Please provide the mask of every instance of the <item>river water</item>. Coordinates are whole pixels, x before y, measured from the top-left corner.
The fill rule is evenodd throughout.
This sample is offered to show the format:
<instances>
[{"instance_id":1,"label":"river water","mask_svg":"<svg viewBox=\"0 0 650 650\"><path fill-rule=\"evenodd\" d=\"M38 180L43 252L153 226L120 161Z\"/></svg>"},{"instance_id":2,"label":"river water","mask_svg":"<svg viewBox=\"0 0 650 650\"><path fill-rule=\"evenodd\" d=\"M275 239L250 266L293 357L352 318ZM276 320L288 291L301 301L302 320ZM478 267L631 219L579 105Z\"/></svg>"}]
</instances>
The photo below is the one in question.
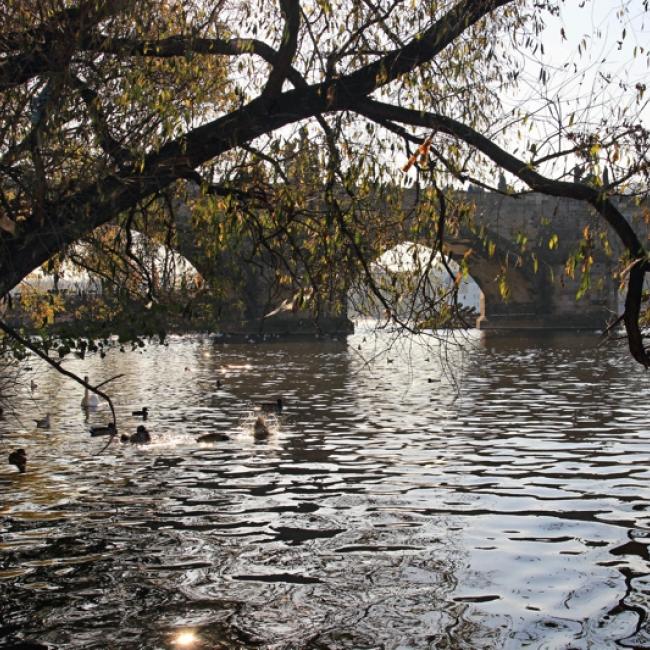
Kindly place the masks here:
<instances>
[{"instance_id":1,"label":"river water","mask_svg":"<svg viewBox=\"0 0 650 650\"><path fill-rule=\"evenodd\" d=\"M35 362L21 394L13 400L16 413L0 421L2 457L19 446L27 449L28 469L23 475L4 461L0 464L0 647L27 639L58 648L545 648L650 648L649 595L650 491L648 409L649 376L633 364L622 347L602 347L590 336L469 341L464 352L448 349L447 366L440 363L441 352L404 337L395 342L360 331L343 342L219 345L203 338L177 338L162 346L67 361L68 366L97 382L123 372L110 386L122 431L133 432L139 422L130 411L148 405L154 444L138 447L116 443L97 456L105 439L89 437L78 386ZM266 441L254 441L252 400L283 396L286 408ZM31 419L52 412L50 432L33 428ZM199 434L227 433L227 441L196 443ZM90 424L107 422L106 409L90 414Z\"/></svg>"}]
</instances>

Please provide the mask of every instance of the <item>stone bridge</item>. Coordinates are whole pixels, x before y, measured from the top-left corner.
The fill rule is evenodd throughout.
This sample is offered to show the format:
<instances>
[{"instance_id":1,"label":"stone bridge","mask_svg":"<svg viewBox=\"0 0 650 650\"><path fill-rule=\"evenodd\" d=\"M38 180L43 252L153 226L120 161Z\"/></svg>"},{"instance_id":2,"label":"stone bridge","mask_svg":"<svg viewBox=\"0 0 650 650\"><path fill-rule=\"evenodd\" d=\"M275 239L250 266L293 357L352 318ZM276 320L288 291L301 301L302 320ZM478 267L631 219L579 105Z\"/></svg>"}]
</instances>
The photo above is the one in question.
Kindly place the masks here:
<instances>
[{"instance_id":1,"label":"stone bridge","mask_svg":"<svg viewBox=\"0 0 650 650\"><path fill-rule=\"evenodd\" d=\"M456 199L476 206L471 226L463 226L457 235L445 237L445 246L452 257L459 258L471 251L467 257L470 275L481 289L480 315L475 326L483 330L511 330L601 329L616 316L618 304L617 282L613 275L619 248L615 234L608 232L612 253L605 253L597 234L604 229L604 223L586 203L567 199L559 199L539 194L510 197L495 192L457 192ZM340 333L350 331L345 297L315 324L306 314L286 312L273 319L263 319L271 304L260 283L260 275L246 269L240 271L245 275L241 289L245 304L245 316L252 331L293 334L308 333ZM581 279L580 269L572 279L564 272L567 259L578 250L586 226L597 240L591 252L594 260L591 269L589 290L580 299L576 299ZM187 229L187 219L179 218L179 250L203 273L191 233ZM394 232L392 246L408 241L427 245L431 240L431 230L418 232L415 237L407 220L401 230ZM506 281L509 295L505 301L498 284L503 277ZM630 219L640 211L631 204L622 210ZM413 201L413 193L405 192L404 203L406 209ZM224 252L224 269L233 262L231 253Z\"/></svg>"},{"instance_id":2,"label":"stone bridge","mask_svg":"<svg viewBox=\"0 0 650 650\"><path fill-rule=\"evenodd\" d=\"M460 258L470 251L467 258L469 273L481 289L480 315L475 326L483 330L515 329L519 330L542 329L601 329L616 315L618 304L618 283L613 275L619 246L616 236L606 230L603 220L584 202L567 199L559 199L539 194L528 194L516 198L488 192L465 193L463 200L476 206L471 228L464 224L456 236L446 238L446 247L453 257ZM578 251L587 225L592 236L591 254L594 260L591 268L589 290L577 300L582 277L579 264L572 279L566 272L566 260ZM605 231L613 252L606 254L598 233ZM509 295L505 301L498 283L501 278L505 279Z\"/></svg>"}]
</instances>

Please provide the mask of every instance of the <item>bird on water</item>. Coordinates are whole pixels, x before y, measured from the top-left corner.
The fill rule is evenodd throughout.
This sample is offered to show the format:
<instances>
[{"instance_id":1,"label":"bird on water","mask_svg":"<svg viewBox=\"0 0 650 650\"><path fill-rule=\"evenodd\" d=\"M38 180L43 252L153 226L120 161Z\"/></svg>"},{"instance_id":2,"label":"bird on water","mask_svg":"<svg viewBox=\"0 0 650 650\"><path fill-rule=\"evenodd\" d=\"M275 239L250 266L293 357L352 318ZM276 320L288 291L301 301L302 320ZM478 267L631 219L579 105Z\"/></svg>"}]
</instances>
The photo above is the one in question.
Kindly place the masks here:
<instances>
[{"instance_id":1,"label":"bird on water","mask_svg":"<svg viewBox=\"0 0 650 650\"><path fill-rule=\"evenodd\" d=\"M151 436L147 428L143 425L139 425L136 430L136 433L130 436L126 435L126 434L121 437L121 442L128 442L132 444L146 444L151 442Z\"/></svg>"},{"instance_id":2,"label":"bird on water","mask_svg":"<svg viewBox=\"0 0 650 650\"><path fill-rule=\"evenodd\" d=\"M19 470L22 474L26 471L26 463L27 459L25 450L21 448L14 451L9 454L8 459L9 463L15 465Z\"/></svg>"},{"instance_id":3,"label":"bird on water","mask_svg":"<svg viewBox=\"0 0 650 650\"><path fill-rule=\"evenodd\" d=\"M200 443L218 442L227 441L231 439L227 434L215 432L215 433L204 434L198 437L196 441Z\"/></svg>"},{"instance_id":4,"label":"bird on water","mask_svg":"<svg viewBox=\"0 0 650 650\"><path fill-rule=\"evenodd\" d=\"M91 437L101 436L108 435L114 435L117 430L114 422L110 422L106 425L90 426L90 433Z\"/></svg>"},{"instance_id":5,"label":"bird on water","mask_svg":"<svg viewBox=\"0 0 650 650\"><path fill-rule=\"evenodd\" d=\"M259 415L256 420L253 427L254 438L257 440L261 440L266 439L269 435L270 431L265 419L262 415Z\"/></svg>"},{"instance_id":6,"label":"bird on water","mask_svg":"<svg viewBox=\"0 0 650 650\"><path fill-rule=\"evenodd\" d=\"M98 396L94 393L90 393L90 392L87 386L84 386L84 395L81 402L81 407L86 409L93 410L97 408L99 403ZM88 381L88 377L84 375L84 381L87 385Z\"/></svg>"}]
</instances>

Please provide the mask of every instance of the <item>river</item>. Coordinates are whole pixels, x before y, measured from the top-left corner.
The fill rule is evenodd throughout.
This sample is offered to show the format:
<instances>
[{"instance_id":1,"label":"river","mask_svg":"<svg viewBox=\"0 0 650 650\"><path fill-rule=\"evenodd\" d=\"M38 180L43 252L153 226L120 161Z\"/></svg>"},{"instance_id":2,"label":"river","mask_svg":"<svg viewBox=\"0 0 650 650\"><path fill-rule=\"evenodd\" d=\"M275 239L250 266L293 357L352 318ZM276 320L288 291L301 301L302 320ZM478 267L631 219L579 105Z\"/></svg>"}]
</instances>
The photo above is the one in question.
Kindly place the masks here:
<instances>
[{"instance_id":1,"label":"river","mask_svg":"<svg viewBox=\"0 0 650 650\"><path fill-rule=\"evenodd\" d=\"M66 361L67 366L97 382L124 373L107 388L115 399L121 430L131 433L140 422L130 411L148 406L154 443L143 447L115 443L98 455L105 438L89 438L88 425L108 422L108 410L102 407L85 422L79 386L36 362L0 427L0 648L27 639L58 648L388 648L650 648L649 597L650 490L648 408L650 376L634 364L622 346L600 346L591 335L479 340L474 334L461 350L439 348L362 331L340 342L222 345L200 337L173 337L167 345ZM285 408L265 441L254 440L252 401L283 396ZM26 474L6 463L7 453L20 446L28 453ZM51 411L51 431L34 429L32 419ZM197 444L199 434L226 433L228 440Z\"/></svg>"}]
</instances>

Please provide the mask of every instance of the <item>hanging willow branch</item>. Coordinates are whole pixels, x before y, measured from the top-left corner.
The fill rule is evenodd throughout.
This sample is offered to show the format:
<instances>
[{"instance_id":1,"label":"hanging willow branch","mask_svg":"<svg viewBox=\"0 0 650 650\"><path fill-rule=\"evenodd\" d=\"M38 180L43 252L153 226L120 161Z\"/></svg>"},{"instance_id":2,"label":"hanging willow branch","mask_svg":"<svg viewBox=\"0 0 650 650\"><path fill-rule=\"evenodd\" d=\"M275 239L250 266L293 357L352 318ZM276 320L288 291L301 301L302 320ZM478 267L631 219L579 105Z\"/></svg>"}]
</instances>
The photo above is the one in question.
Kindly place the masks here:
<instances>
[{"instance_id":1,"label":"hanging willow branch","mask_svg":"<svg viewBox=\"0 0 650 650\"><path fill-rule=\"evenodd\" d=\"M96 386L93 386L80 377L65 368L61 364L50 357L42 350L20 334L8 324L0 320L0 329L13 339L32 352L51 366L56 369L59 373L68 377L75 381L106 401L110 409L115 426L114 431L110 436L108 443L98 452L101 453L105 450L117 433L117 418L113 403L109 395L98 388L123 375L118 375L107 380Z\"/></svg>"}]
</instances>

